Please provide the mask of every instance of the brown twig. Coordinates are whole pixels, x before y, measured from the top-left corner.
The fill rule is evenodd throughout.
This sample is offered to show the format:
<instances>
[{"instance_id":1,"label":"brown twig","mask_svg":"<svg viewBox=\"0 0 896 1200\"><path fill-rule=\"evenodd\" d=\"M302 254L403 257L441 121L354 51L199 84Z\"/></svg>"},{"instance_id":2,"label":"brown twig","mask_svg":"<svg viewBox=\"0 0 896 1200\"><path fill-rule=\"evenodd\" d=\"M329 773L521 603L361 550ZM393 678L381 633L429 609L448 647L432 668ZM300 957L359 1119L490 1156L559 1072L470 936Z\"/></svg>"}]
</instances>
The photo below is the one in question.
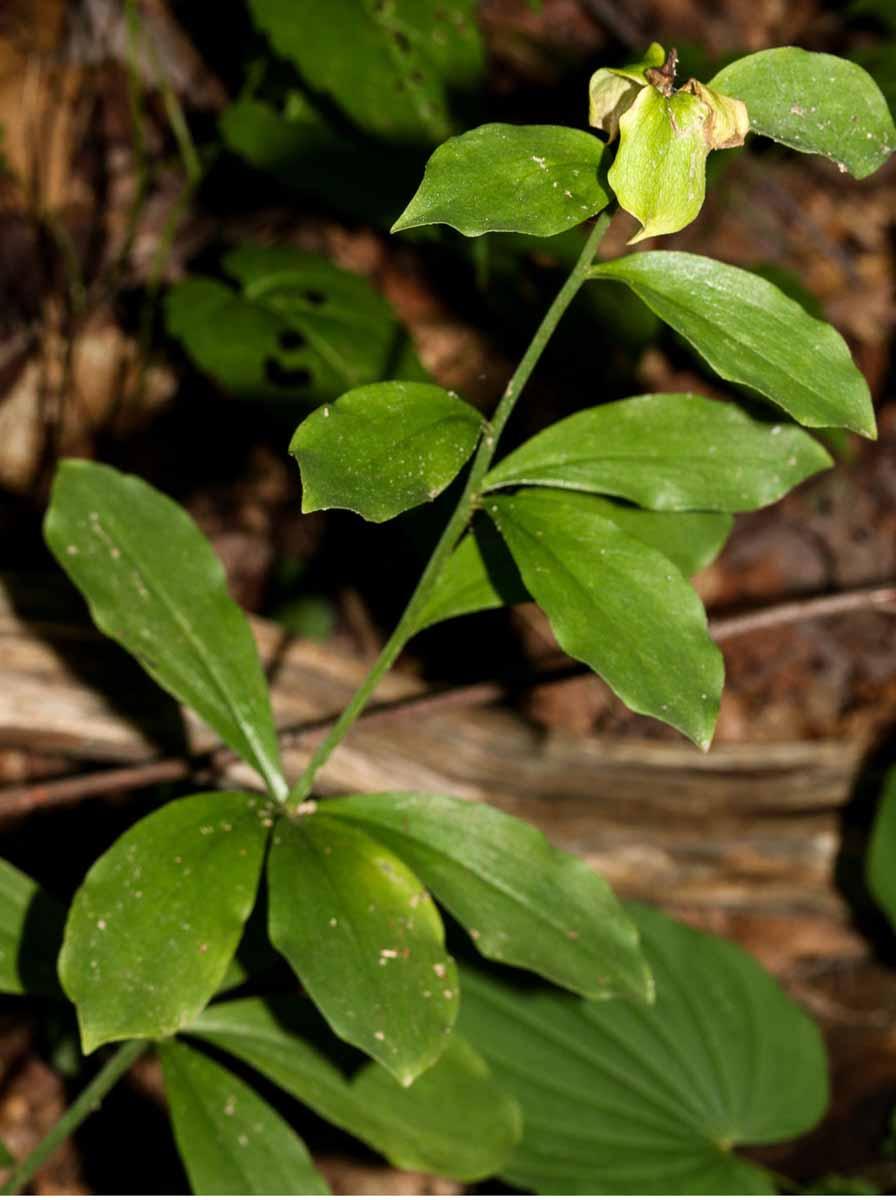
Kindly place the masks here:
<instances>
[{"instance_id":1,"label":"brown twig","mask_svg":"<svg viewBox=\"0 0 896 1200\"><path fill-rule=\"evenodd\" d=\"M158 758L132 766L85 773L31 785L0 788L0 817L18 815L37 808L61 806L85 799L204 775L212 777L237 760L237 754L220 745L198 756ZM765 629L815 619L871 610L896 611L896 586L880 586L818 596L805 597L711 620L709 629L716 640L725 640ZM483 705L497 702L510 692L561 682L588 672L585 665L576 663L521 677L439 689L369 706L361 718L366 724L419 717L425 713L460 706ZM327 731L339 715L334 714L311 721L280 727L281 744L294 744Z\"/></svg>"},{"instance_id":2,"label":"brown twig","mask_svg":"<svg viewBox=\"0 0 896 1200\"><path fill-rule=\"evenodd\" d=\"M896 586L880 586L817 596L798 598L792 601L762 607L733 616L716 618L710 621L710 631L717 640L724 640L771 627L796 623L801 621L875 609L896 610Z\"/></svg>"}]
</instances>

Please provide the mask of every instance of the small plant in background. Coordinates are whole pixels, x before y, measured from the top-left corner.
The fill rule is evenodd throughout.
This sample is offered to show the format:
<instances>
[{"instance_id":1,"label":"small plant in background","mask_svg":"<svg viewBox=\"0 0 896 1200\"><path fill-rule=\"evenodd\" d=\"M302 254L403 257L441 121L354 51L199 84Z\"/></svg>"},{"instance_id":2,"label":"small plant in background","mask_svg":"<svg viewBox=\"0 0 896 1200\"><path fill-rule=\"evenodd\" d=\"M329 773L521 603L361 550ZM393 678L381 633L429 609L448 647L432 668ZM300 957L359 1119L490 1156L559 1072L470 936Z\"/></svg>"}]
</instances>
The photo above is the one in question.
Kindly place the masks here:
<instances>
[{"instance_id":1,"label":"small plant in background","mask_svg":"<svg viewBox=\"0 0 896 1200\"><path fill-rule=\"evenodd\" d=\"M770 1191L773 1175L732 1155L733 1146L786 1139L816 1123L827 1104L825 1057L816 1029L742 951L641 908L624 909L598 875L524 823L488 807L420 793L317 797L314 780L412 636L448 618L531 598L545 611L562 649L595 670L632 709L664 721L707 750L718 714L724 669L689 577L719 552L735 514L768 505L831 462L807 427L876 434L868 388L840 335L761 276L698 255L651 250L608 261L595 258L616 205L641 222L632 242L683 228L701 211L708 154L741 144L749 130L833 160L859 178L881 166L896 144L896 130L874 81L852 63L787 47L736 61L707 83L675 80L676 55L654 44L639 64L594 74L590 121L608 137L565 127L488 124L442 143L394 230L444 223L471 237L494 231L551 238L593 220L587 239L488 421L462 398L426 380L386 307L363 285L299 253L242 248L226 264L239 289L193 279L169 297L168 320L200 365L223 375L244 395L317 404L292 437L306 512L342 507L378 523L436 498L466 470L455 507L399 622L364 682L296 781L285 778L264 675L246 619L228 595L222 567L185 511L140 480L85 461L60 466L46 523L48 545L87 599L96 625L130 651L161 686L195 710L259 775L260 792L212 791L171 802L134 825L91 868L67 912L57 980L76 1009L84 1052L123 1042L43 1145L11 1175L9 1190L22 1186L54 1146L79 1123L150 1042L159 1048L178 1147L196 1192L314 1193L326 1190L297 1134L251 1086L194 1044L203 1042L237 1059L401 1165L471 1180L497 1174L534 1191ZM538 361L571 301L592 280L626 287L751 402L749 408L688 393L635 396L573 413L499 459L500 440ZM280 50L301 57L311 82L380 134L433 142L451 132L446 96L473 76L476 47L456 21L449 64L435 5L378 5L363 34L391 51L360 90L352 66L356 13L333 62L292 5L256 0ZM0 980L9 991L52 990L60 915L25 877L4 869ZM482 957L533 972L564 991L530 993L456 963L446 948L440 905L465 929ZM246 948L249 915L263 902L266 961L286 960L309 999L265 995ZM245 331L222 357L214 343L224 311ZM372 1059L353 1071L333 1064L341 1041ZM415 83L392 108L395 62ZM239 984L244 997L217 999Z\"/></svg>"}]
</instances>

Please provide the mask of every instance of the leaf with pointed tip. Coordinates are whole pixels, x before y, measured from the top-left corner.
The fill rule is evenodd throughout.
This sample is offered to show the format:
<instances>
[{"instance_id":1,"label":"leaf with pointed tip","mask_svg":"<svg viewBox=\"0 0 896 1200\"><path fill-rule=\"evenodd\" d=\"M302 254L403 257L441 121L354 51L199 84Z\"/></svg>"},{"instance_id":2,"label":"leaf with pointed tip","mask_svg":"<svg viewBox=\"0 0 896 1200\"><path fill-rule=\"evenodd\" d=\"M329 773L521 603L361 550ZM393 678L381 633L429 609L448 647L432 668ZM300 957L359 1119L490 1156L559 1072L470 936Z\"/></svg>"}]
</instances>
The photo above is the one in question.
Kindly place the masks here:
<instances>
[{"instance_id":1,"label":"leaf with pointed tip","mask_svg":"<svg viewBox=\"0 0 896 1200\"><path fill-rule=\"evenodd\" d=\"M695 592L667 557L625 533L605 516L598 497L531 487L511 496L494 493L485 506L510 548L528 590L547 615L560 647L595 670L633 711L656 717L681 731L703 749L708 748L718 712L724 672L721 655L708 635L705 612Z\"/></svg>"},{"instance_id":2,"label":"leaf with pointed tip","mask_svg":"<svg viewBox=\"0 0 896 1200\"><path fill-rule=\"evenodd\" d=\"M651 394L633 397L575 413L544 430L500 462L484 479L485 490L520 484L532 484L614 495L651 509L745 512L774 502L806 478L832 465L831 457L815 439L796 426L755 419L734 405L691 394Z\"/></svg>"},{"instance_id":3,"label":"leaf with pointed tip","mask_svg":"<svg viewBox=\"0 0 896 1200\"><path fill-rule=\"evenodd\" d=\"M803 308L772 284L754 273L701 256L682 252L652 251L627 256L592 268L592 277L620 281L632 289L655 313L691 344L719 376L766 396L802 424L811 427L841 426L871 438L877 435L868 385L855 365L845 341L833 327L808 315Z\"/></svg>"},{"instance_id":4,"label":"leaf with pointed tip","mask_svg":"<svg viewBox=\"0 0 896 1200\"><path fill-rule=\"evenodd\" d=\"M441 917L419 880L391 851L361 831L319 813L294 820L283 817L276 826L268 867L270 941L283 954L335 1032L386 1066L406 1086L438 1059L455 1022L458 1005L456 967L446 952Z\"/></svg>"},{"instance_id":5,"label":"leaf with pointed tip","mask_svg":"<svg viewBox=\"0 0 896 1200\"><path fill-rule=\"evenodd\" d=\"M288 450L299 463L303 487L302 511L308 513L329 508L347 508L372 522L384 522L406 510L435 498L450 484L474 450L483 425L479 413L456 395L429 383L384 382L355 389L311 414L296 430Z\"/></svg>"},{"instance_id":6,"label":"leaf with pointed tip","mask_svg":"<svg viewBox=\"0 0 896 1200\"><path fill-rule=\"evenodd\" d=\"M866 873L869 889L877 902L887 915L891 923L896 928L896 770L890 770L885 777L884 785L874 823L869 845Z\"/></svg>"},{"instance_id":7,"label":"leaf with pointed tip","mask_svg":"<svg viewBox=\"0 0 896 1200\"><path fill-rule=\"evenodd\" d=\"M329 1195L329 1189L313 1166L306 1146L282 1117L238 1077L203 1054L172 1039L159 1046L165 1085L177 1146L195 1195Z\"/></svg>"},{"instance_id":8,"label":"leaf with pointed tip","mask_svg":"<svg viewBox=\"0 0 896 1200\"><path fill-rule=\"evenodd\" d=\"M564 127L488 124L446 141L430 157L419 189L392 228L392 232L432 224L447 224L470 238L489 232L515 232L547 237L571 228L604 209L610 200L598 177L605 144L592 134Z\"/></svg>"},{"instance_id":9,"label":"leaf with pointed tip","mask_svg":"<svg viewBox=\"0 0 896 1200\"><path fill-rule=\"evenodd\" d=\"M732 1146L768 1144L793 1137L811 1128L825 1112L828 1088L824 1045L816 1026L753 959L734 944L676 922L640 904L630 907L656 978L656 1003L650 1006L619 1000L597 1003L542 989L523 991L464 969L461 1028L490 1062L498 1080L518 1097L525 1115L523 1139L502 1176L517 1187L546 1194L768 1194L776 1191L768 1171L733 1154Z\"/></svg>"},{"instance_id":10,"label":"leaf with pointed tip","mask_svg":"<svg viewBox=\"0 0 896 1200\"><path fill-rule=\"evenodd\" d=\"M872 77L854 62L827 54L806 51L797 47L781 47L758 52L732 62L716 75L709 86L746 102L752 131L802 152L824 155L861 180L876 171L896 149L896 128L884 97Z\"/></svg>"},{"instance_id":11,"label":"leaf with pointed tip","mask_svg":"<svg viewBox=\"0 0 896 1200\"><path fill-rule=\"evenodd\" d=\"M16 994L59 994L56 965L65 917L63 908L30 878L5 860L0 859L0 992Z\"/></svg>"},{"instance_id":12,"label":"leaf with pointed tip","mask_svg":"<svg viewBox=\"0 0 896 1200\"><path fill-rule=\"evenodd\" d=\"M503 540L490 524L477 523L462 540L449 559L419 619L417 631L449 618L520 603L531 599ZM673 513L647 511L593 496L593 508L629 535L658 550L687 576L694 575L717 556L731 531L733 520L728 514L704 512Z\"/></svg>"},{"instance_id":13,"label":"leaf with pointed tip","mask_svg":"<svg viewBox=\"0 0 896 1200\"><path fill-rule=\"evenodd\" d=\"M682 90L667 98L652 85L643 88L619 121L620 143L616 157L608 173L608 180L621 207L639 220L643 228L628 242L632 244L647 238L677 232L693 221L698 215L704 202L706 158L711 150L704 131L711 112L702 99Z\"/></svg>"},{"instance_id":14,"label":"leaf with pointed tip","mask_svg":"<svg viewBox=\"0 0 896 1200\"><path fill-rule=\"evenodd\" d=\"M482 1058L462 1039L452 1036L437 1063L405 1089L380 1065L370 1062L348 1080L320 1051L321 1039L303 1001L290 999L274 1006L257 998L214 1005L202 1012L190 1032L241 1059L278 1086L348 1132L370 1144L396 1166L406 1170L434 1172L468 1182L495 1174L508 1158L522 1133L517 1103L496 1084Z\"/></svg>"},{"instance_id":15,"label":"leaf with pointed tip","mask_svg":"<svg viewBox=\"0 0 896 1200\"><path fill-rule=\"evenodd\" d=\"M359 127L390 142L429 144L443 140L455 130L449 102L455 94L474 91L480 81L483 64L483 43L476 24L474 0L390 0L389 4L360 0L328 0L325 15L316 0L251 0L249 7L256 23L269 37L276 52L294 63L311 88L335 101Z\"/></svg>"},{"instance_id":16,"label":"leaf with pointed tip","mask_svg":"<svg viewBox=\"0 0 896 1200\"><path fill-rule=\"evenodd\" d=\"M236 792L205 793L173 802L135 823L91 868L70 907L58 969L63 988L77 1009L84 1054L105 1043L133 1037L160 1038L171 1035L192 1021L215 993L226 973L255 900L268 835L259 798Z\"/></svg>"},{"instance_id":17,"label":"leaf with pointed tip","mask_svg":"<svg viewBox=\"0 0 896 1200\"><path fill-rule=\"evenodd\" d=\"M529 969L569 989L595 998L623 994L649 1000L652 984L638 947L635 930L605 881L581 860L552 846L538 829L490 806L429 794L390 793L329 799L321 803L321 811L358 827L388 847L413 869L450 913L470 931L478 950L487 958Z\"/></svg>"},{"instance_id":18,"label":"leaf with pointed tip","mask_svg":"<svg viewBox=\"0 0 896 1200\"><path fill-rule=\"evenodd\" d=\"M182 507L138 478L90 461L64 460L57 471L45 524L45 537L58 562L84 594L97 627L123 645L161 686L192 708L260 774L275 797L287 794L266 682L250 626L228 592L223 567L199 529Z\"/></svg>"}]
</instances>

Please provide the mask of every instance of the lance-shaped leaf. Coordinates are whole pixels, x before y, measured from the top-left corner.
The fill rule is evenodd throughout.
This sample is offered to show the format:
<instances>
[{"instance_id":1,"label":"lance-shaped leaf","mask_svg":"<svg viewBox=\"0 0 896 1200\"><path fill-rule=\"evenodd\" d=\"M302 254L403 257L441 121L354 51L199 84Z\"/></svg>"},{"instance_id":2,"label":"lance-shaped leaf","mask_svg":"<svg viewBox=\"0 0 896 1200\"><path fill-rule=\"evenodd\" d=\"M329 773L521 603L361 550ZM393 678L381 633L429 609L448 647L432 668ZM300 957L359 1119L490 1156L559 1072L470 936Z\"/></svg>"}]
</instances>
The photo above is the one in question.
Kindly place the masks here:
<instances>
[{"instance_id":1,"label":"lance-shaped leaf","mask_svg":"<svg viewBox=\"0 0 896 1200\"><path fill-rule=\"evenodd\" d=\"M518 126L490 123L447 141L429 158L420 187L391 231L438 223L447 224L469 237L489 232L515 232L549 237L575 226L602 210L610 200L598 177L604 145L597 137L583 131L555 126Z\"/></svg>"},{"instance_id":2,"label":"lance-shaped leaf","mask_svg":"<svg viewBox=\"0 0 896 1200\"><path fill-rule=\"evenodd\" d=\"M192 1022L221 984L254 903L268 834L261 800L242 793L198 794L169 804L133 825L93 866L75 896L69 914L58 967L63 988L76 1007L85 1054L103 1043L133 1037L163 1038Z\"/></svg>"},{"instance_id":3,"label":"lance-shaped leaf","mask_svg":"<svg viewBox=\"0 0 896 1200\"><path fill-rule=\"evenodd\" d=\"M319 1049L322 1039L307 1015L307 1004L293 1000L273 1005L253 998L211 1006L199 1017L190 1032L243 1060L266 1077L335 1124L362 1139L401 1169L439 1173L467 1182L493 1175L506 1163L522 1132L518 1104L497 1085L484 1061L463 1039L453 1035L437 1063L405 1089L379 1064L369 1063L348 1080Z\"/></svg>"},{"instance_id":4,"label":"lance-shaped leaf","mask_svg":"<svg viewBox=\"0 0 896 1200\"><path fill-rule=\"evenodd\" d=\"M639 950L636 931L605 881L581 860L552 846L537 829L490 806L437 795L395 793L351 796L323 802L322 810L369 833L411 866L444 907L469 930L478 950L487 958L523 967L583 995L600 998L621 993L648 1000L653 986Z\"/></svg>"},{"instance_id":5,"label":"lance-shaped leaf","mask_svg":"<svg viewBox=\"0 0 896 1200\"><path fill-rule=\"evenodd\" d=\"M65 914L61 906L28 876L0 858L0 992L16 994L59 994L55 963L61 943Z\"/></svg>"},{"instance_id":6,"label":"lance-shaped leaf","mask_svg":"<svg viewBox=\"0 0 896 1200\"><path fill-rule=\"evenodd\" d=\"M389 382L357 388L311 414L295 431L289 450L300 466L303 488L302 508L305 513L334 507L350 509L370 521L383 522L408 509L435 498L450 483L473 452L483 424L478 413L455 394L430 384Z\"/></svg>"},{"instance_id":7,"label":"lance-shaped leaf","mask_svg":"<svg viewBox=\"0 0 896 1200\"><path fill-rule=\"evenodd\" d=\"M271 791L282 798L286 793L266 682L248 621L228 593L223 567L191 518L179 505L138 478L89 461L65 460L58 469L45 524L45 538L58 561L86 597L94 621L102 631L122 644L163 687L192 708L234 749L259 771Z\"/></svg>"},{"instance_id":8,"label":"lance-shaped leaf","mask_svg":"<svg viewBox=\"0 0 896 1200\"><path fill-rule=\"evenodd\" d=\"M667 97L651 85L642 89L633 103L620 119L620 146L607 178L620 205L640 221L643 228L629 240L632 244L649 237L677 232L694 220L699 213L705 197L705 166L710 147L705 135L705 127L709 118L709 108L699 97L681 90Z\"/></svg>"},{"instance_id":9,"label":"lance-shaped leaf","mask_svg":"<svg viewBox=\"0 0 896 1200\"><path fill-rule=\"evenodd\" d=\"M896 771L890 770L886 776L870 840L867 861L867 879L869 888L877 902L887 915L891 923L896 927Z\"/></svg>"},{"instance_id":10,"label":"lance-shaped leaf","mask_svg":"<svg viewBox=\"0 0 896 1200\"><path fill-rule=\"evenodd\" d=\"M445 951L442 921L424 887L408 867L387 848L359 830L319 814L278 822L268 865L270 941L283 954L335 1032L386 1066L406 1086L439 1058L457 1016L458 990L455 964Z\"/></svg>"},{"instance_id":11,"label":"lance-shaped leaf","mask_svg":"<svg viewBox=\"0 0 896 1200\"><path fill-rule=\"evenodd\" d=\"M504 542L490 524L476 524L453 552L419 618L418 631L452 617L519 603L531 599ZM646 511L594 497L594 508L624 532L658 550L687 576L691 576L711 562L721 550L732 528L733 520L728 514L706 512L676 513Z\"/></svg>"},{"instance_id":12,"label":"lance-shaped leaf","mask_svg":"<svg viewBox=\"0 0 896 1200\"><path fill-rule=\"evenodd\" d=\"M896 147L896 128L884 97L873 78L854 62L827 54L810 52L796 47L783 47L758 52L729 64L711 80L712 88L746 102L752 131L768 137L799 151L823 155L861 179L871 174L884 163Z\"/></svg>"},{"instance_id":13,"label":"lance-shaped leaf","mask_svg":"<svg viewBox=\"0 0 896 1200\"><path fill-rule=\"evenodd\" d=\"M777 1189L766 1170L731 1153L734 1146L766 1144L791 1138L811 1128L823 1114L828 1100L825 1050L818 1029L751 957L731 943L688 928L640 905L633 909L656 980L657 998L652 1007L620 1000L594 1004L555 992L518 991L504 983L464 970L461 1027L491 1064L498 1079L520 1099L525 1116L523 1140L501 1176L523 1190L549 1194L773 1194Z\"/></svg>"},{"instance_id":14,"label":"lance-shaped leaf","mask_svg":"<svg viewBox=\"0 0 896 1200\"><path fill-rule=\"evenodd\" d=\"M702 603L677 568L662 554L625 533L602 513L598 498L533 487L511 496L495 495L485 505L516 560L527 589L547 615L560 647L595 670L633 711L656 717L678 729L704 749L708 748L716 720L723 679L722 657L709 637Z\"/></svg>"},{"instance_id":15,"label":"lance-shaped leaf","mask_svg":"<svg viewBox=\"0 0 896 1200\"><path fill-rule=\"evenodd\" d=\"M267 33L276 52L292 61L314 91L326 93L357 125L383 139L415 144L440 142L454 131L449 101L454 94L473 91L480 80L484 55L472 0L392 0L388 4L357 0L328 0L324 20L317 0L251 0L250 8L256 23Z\"/></svg>"},{"instance_id":16,"label":"lance-shaped leaf","mask_svg":"<svg viewBox=\"0 0 896 1200\"><path fill-rule=\"evenodd\" d=\"M166 1092L176 1141L194 1195L329 1195L329 1190L311 1162L306 1146L282 1117L238 1077L203 1054L173 1040L161 1044L160 1051Z\"/></svg>"},{"instance_id":17,"label":"lance-shaped leaf","mask_svg":"<svg viewBox=\"0 0 896 1200\"><path fill-rule=\"evenodd\" d=\"M485 478L486 490L517 484L534 484L614 495L651 509L741 512L771 504L809 476L831 465L830 456L816 440L798 427L757 420L734 405L691 394L652 394L629 398L576 413L544 430L500 462Z\"/></svg>"},{"instance_id":18,"label":"lance-shaped leaf","mask_svg":"<svg viewBox=\"0 0 896 1200\"><path fill-rule=\"evenodd\" d=\"M842 426L869 437L877 435L868 385L853 361L845 341L833 327L808 315L803 308L772 284L754 273L701 256L679 252L654 251L631 255L594 267L592 276L626 283L656 314L692 344L719 376L763 394L802 424L811 427Z\"/></svg>"},{"instance_id":19,"label":"lance-shaped leaf","mask_svg":"<svg viewBox=\"0 0 896 1200\"><path fill-rule=\"evenodd\" d=\"M641 89L648 85L646 70L661 68L666 60L666 52L660 44L654 42L648 48L642 61L622 68L601 68L592 75L589 85L589 124L607 133L611 143L618 134L620 119L637 97Z\"/></svg>"}]
</instances>

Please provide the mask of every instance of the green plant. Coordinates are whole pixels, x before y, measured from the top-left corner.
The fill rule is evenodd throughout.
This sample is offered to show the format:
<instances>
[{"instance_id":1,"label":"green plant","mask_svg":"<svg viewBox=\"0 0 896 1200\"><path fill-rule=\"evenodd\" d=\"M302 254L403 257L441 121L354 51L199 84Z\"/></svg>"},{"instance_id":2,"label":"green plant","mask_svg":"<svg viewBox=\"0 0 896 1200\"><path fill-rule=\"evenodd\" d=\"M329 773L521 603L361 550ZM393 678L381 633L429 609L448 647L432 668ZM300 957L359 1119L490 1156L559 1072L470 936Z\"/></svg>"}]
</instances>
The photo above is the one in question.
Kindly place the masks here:
<instances>
[{"instance_id":1,"label":"green plant","mask_svg":"<svg viewBox=\"0 0 896 1200\"><path fill-rule=\"evenodd\" d=\"M642 1069L637 1044L665 1042L649 1069L666 1091L643 1087L630 1116L676 1154L681 1183L759 1189L769 1178L722 1154L734 1142L782 1138L812 1123L824 1098L817 1036L742 955L642 913L632 919L596 874L514 817L446 797L405 793L313 799L315 778L412 635L447 618L531 597L545 610L562 648L597 671L630 707L672 725L706 750L712 738L722 686L722 661L687 576L718 552L735 513L769 504L831 461L806 429L836 426L874 437L870 393L839 335L762 277L695 255L654 250L599 263L594 259L617 202L642 222L634 240L682 228L700 212L708 152L743 142L748 127L800 150L828 155L860 177L882 163L896 142L896 130L875 84L853 64L792 49L763 52L729 66L708 84L675 85L675 56L654 45L640 64L594 75L591 120L620 145L608 170L609 143L579 129L485 125L439 146L395 231L442 221L471 237L492 230L549 237L597 219L488 422L461 398L417 377L380 383L390 318L356 287L351 302L370 312L364 382L306 416L289 446L302 474L304 512L341 506L377 522L438 497L469 463L456 505L400 620L366 679L296 781L285 779L266 684L247 621L227 594L222 567L185 511L140 480L85 461L60 465L45 528L49 547L88 600L94 620L256 770L264 790L202 793L169 803L137 823L91 867L68 912L58 978L76 1008L85 1054L111 1042L124 1042L48 1141L72 1129L151 1040L160 1048L177 1140L196 1191L322 1191L298 1136L250 1086L181 1038L213 1043L399 1163L473 1179L500 1171L533 1187L553 1182L545 1173L515 1167L529 1153L514 1082L489 1069L501 1031L476 1016L493 986L459 972L446 947L437 901L462 925L485 958L531 971L589 1000L595 1039L630 1038L626 1070ZM752 411L692 394L638 396L573 414L494 463L500 438L545 347L573 298L590 280L624 285L754 403ZM235 346L232 369L254 387L266 354L293 350L284 367L308 373L309 399L340 386L346 316L315 299L348 285L307 260L245 249L229 263L244 292L190 284L209 314L236 304L253 339L250 355ZM731 996L759 1018L756 1051L772 1058L791 1037L805 1042L809 1082L801 1093L783 1089L773 1061L749 1104L746 1059L731 1046ZM286 959L314 1004L255 996L210 1003L237 984L258 991L247 942L263 873L268 934L262 957ZM694 1006L692 974L663 968L667 953L706 976L722 997L709 1027L712 1062L692 1065L694 1092L675 1085L683 1054L663 1039L705 1036L675 1005ZM29 986L18 966L36 899L31 885L10 870L0 966L11 991ZM332 27L364 8L376 44L422 56L416 6L344 2ZM443 136L442 92L421 83L400 113L402 136ZM318 45L307 66L360 117L373 111ZM319 1048L333 1034L375 1060L350 1075ZM606 1151L595 1141L582 1184L619 1187L623 1174L590 1169ZM183 292L169 304L176 325L196 326ZM20 1187L49 1150L45 1144L11 1176ZM35 961L52 954L50 935L28 944ZM670 1186L656 1152L648 1181ZM459 1028L454 1030L466 977L471 995ZM548 1001L560 1024L572 1001ZM270 20L287 6L257 1Z\"/></svg>"}]
</instances>

